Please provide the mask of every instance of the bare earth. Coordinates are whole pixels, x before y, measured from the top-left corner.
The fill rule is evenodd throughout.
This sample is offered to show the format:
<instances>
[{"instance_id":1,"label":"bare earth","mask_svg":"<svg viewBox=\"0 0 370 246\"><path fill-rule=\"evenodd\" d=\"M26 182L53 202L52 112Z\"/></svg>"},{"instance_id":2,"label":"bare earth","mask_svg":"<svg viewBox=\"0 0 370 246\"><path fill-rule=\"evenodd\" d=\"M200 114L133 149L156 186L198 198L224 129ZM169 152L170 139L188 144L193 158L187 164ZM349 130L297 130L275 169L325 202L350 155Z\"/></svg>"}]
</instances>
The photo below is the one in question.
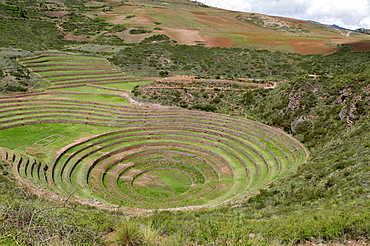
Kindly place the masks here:
<instances>
[{"instance_id":1,"label":"bare earth","mask_svg":"<svg viewBox=\"0 0 370 246\"><path fill-rule=\"evenodd\" d=\"M86 39L85 37L73 35L74 34L68 34L64 36L64 40L80 41L92 41L95 39Z\"/></svg>"},{"instance_id":2,"label":"bare earth","mask_svg":"<svg viewBox=\"0 0 370 246\"><path fill-rule=\"evenodd\" d=\"M199 31L195 30L180 29L168 28L163 28L163 33L173 39L178 41L178 44L192 45L196 44L196 41L201 41L203 42L207 40L199 35Z\"/></svg>"}]
</instances>

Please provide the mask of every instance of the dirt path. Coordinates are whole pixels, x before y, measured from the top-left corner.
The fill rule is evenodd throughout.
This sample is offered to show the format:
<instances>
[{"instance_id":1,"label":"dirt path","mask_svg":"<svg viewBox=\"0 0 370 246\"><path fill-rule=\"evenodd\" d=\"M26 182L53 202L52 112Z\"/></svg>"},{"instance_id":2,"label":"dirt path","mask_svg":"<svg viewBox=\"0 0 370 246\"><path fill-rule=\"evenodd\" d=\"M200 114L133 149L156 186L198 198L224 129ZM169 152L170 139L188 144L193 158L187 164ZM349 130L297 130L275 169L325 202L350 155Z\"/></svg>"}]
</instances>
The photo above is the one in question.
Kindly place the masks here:
<instances>
[{"instance_id":1,"label":"dirt path","mask_svg":"<svg viewBox=\"0 0 370 246\"><path fill-rule=\"evenodd\" d=\"M226 88L224 87L211 87L213 88L205 87L192 87L168 86L147 86L146 89L181 89L197 89L212 90L216 89L225 90L244 91L245 89Z\"/></svg>"},{"instance_id":2,"label":"dirt path","mask_svg":"<svg viewBox=\"0 0 370 246\"><path fill-rule=\"evenodd\" d=\"M271 82L274 84L268 83L249 83L231 80L215 79L196 79L192 76L173 76L175 77L171 77L160 79L155 80L155 82L165 82L184 83L201 82L220 83L238 84L239 85L250 86L262 88L275 88L277 84L277 82Z\"/></svg>"}]
</instances>

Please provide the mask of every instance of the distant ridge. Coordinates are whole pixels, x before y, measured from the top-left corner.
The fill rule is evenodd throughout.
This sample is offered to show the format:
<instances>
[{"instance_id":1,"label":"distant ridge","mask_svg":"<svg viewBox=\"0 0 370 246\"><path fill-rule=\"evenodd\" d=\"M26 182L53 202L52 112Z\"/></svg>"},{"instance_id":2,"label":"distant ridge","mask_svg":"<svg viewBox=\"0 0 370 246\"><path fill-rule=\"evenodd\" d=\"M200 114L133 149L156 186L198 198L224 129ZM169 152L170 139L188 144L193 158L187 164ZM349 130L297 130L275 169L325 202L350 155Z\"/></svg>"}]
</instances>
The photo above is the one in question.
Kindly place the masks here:
<instances>
[{"instance_id":1,"label":"distant ridge","mask_svg":"<svg viewBox=\"0 0 370 246\"><path fill-rule=\"evenodd\" d=\"M334 28L344 30L350 31L354 31L354 30L342 27L335 24L330 25L328 24L324 24L316 21L308 20L306 20L317 24L318 24Z\"/></svg>"}]
</instances>

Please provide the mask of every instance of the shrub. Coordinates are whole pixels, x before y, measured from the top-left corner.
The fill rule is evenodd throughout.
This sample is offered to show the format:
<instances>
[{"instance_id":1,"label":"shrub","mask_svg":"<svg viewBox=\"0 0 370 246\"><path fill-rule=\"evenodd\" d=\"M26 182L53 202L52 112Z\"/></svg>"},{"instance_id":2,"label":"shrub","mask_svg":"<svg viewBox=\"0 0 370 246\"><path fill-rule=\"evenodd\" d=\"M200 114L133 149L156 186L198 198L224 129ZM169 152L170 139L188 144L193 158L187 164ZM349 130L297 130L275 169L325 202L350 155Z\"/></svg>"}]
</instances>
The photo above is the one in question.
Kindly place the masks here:
<instances>
[{"instance_id":1,"label":"shrub","mask_svg":"<svg viewBox=\"0 0 370 246\"><path fill-rule=\"evenodd\" d=\"M113 28L110 29L109 32L110 33L122 32L128 29L123 25L114 25Z\"/></svg>"},{"instance_id":2,"label":"shrub","mask_svg":"<svg viewBox=\"0 0 370 246\"><path fill-rule=\"evenodd\" d=\"M135 221L131 220L128 218L122 218L119 222L117 226L116 231L115 241L121 245L129 246L140 245L143 240L142 236L140 233L139 228L139 224Z\"/></svg>"},{"instance_id":3,"label":"shrub","mask_svg":"<svg viewBox=\"0 0 370 246\"><path fill-rule=\"evenodd\" d=\"M161 77L165 77L169 75L169 72L167 71L160 71L159 74Z\"/></svg>"},{"instance_id":4,"label":"shrub","mask_svg":"<svg viewBox=\"0 0 370 246\"><path fill-rule=\"evenodd\" d=\"M139 34L150 33L153 31L142 29L132 29L128 32L131 34Z\"/></svg>"},{"instance_id":5,"label":"shrub","mask_svg":"<svg viewBox=\"0 0 370 246\"><path fill-rule=\"evenodd\" d=\"M145 39L140 42L142 43L151 43L166 42L170 41L170 39L167 35L161 34L157 34L159 35L154 35L150 37L146 38Z\"/></svg>"}]
</instances>

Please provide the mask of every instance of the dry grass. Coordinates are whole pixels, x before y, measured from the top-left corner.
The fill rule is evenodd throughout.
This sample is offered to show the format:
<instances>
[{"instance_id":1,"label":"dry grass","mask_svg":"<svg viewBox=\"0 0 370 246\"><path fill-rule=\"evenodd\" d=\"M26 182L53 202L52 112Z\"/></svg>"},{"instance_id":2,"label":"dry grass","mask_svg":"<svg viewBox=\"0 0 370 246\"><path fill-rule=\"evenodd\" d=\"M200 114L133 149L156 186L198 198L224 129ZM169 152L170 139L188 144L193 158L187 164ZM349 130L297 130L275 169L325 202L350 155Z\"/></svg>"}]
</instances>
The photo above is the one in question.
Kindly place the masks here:
<instances>
[{"instance_id":1,"label":"dry grass","mask_svg":"<svg viewBox=\"0 0 370 246\"><path fill-rule=\"evenodd\" d=\"M294 52L302 54L329 54L337 51L337 47L330 47L325 44L334 40L338 43L353 44L355 51L364 50L370 50L370 37L365 35L349 33L328 27L305 21L279 17L272 17L261 15L247 15L253 18L260 18L263 23L259 26L249 22L245 22L236 17L247 14L240 12L223 10L215 8L203 8L195 3L188 3L181 1L173 2L171 1L166 3L141 0L130 1L131 5L125 5L114 7L112 12L95 11L94 13L99 17L107 18L107 22L117 24L122 24L130 28L144 27L143 28L154 32L149 35L141 35L132 37L128 34L121 34L120 36L130 43L140 42L144 37L156 34L165 34L180 44L193 45L197 45L201 44L211 47L230 47L253 48L287 52ZM129 15L136 15L132 18L125 18ZM288 31L284 29L288 27Z\"/></svg>"}]
</instances>

